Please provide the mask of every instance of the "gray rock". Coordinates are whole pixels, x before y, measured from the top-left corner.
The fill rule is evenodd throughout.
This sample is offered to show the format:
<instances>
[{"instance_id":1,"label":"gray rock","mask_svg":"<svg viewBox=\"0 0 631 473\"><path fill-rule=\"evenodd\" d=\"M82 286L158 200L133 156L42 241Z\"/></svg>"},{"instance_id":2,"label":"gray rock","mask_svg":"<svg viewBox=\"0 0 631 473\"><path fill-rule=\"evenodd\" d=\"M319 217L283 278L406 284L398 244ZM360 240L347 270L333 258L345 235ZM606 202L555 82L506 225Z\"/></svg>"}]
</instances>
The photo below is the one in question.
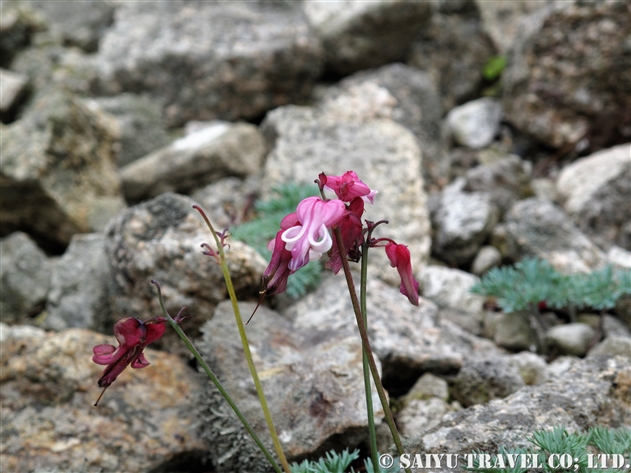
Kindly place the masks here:
<instances>
[{"instance_id":1,"label":"gray rock","mask_svg":"<svg viewBox=\"0 0 631 473\"><path fill-rule=\"evenodd\" d=\"M546 178L534 178L531 184L533 192L535 197L542 200L548 200L554 202L558 202L558 193L556 187L556 183L552 179Z\"/></svg>"},{"instance_id":2,"label":"gray rock","mask_svg":"<svg viewBox=\"0 0 631 473\"><path fill-rule=\"evenodd\" d=\"M34 32L43 27L41 19L36 16L30 8L26 8L13 4L4 4L0 21L0 61L2 67L9 67L16 53L24 47L28 45Z\"/></svg>"},{"instance_id":3,"label":"gray rock","mask_svg":"<svg viewBox=\"0 0 631 473\"><path fill-rule=\"evenodd\" d=\"M380 0L372 2L355 2L348 0L337 2L323 2L308 0L303 3L305 14L310 24L322 42L326 60L326 67L338 74L349 74L359 70L378 66L403 59L407 49L417 32L429 19L432 14L428 2L413 2Z\"/></svg>"},{"instance_id":4,"label":"gray rock","mask_svg":"<svg viewBox=\"0 0 631 473\"><path fill-rule=\"evenodd\" d=\"M629 425L631 421L631 400L628 393L628 387L631 380L631 369L628 358L598 358L586 361L576 360L572 367L555 377L555 381L536 386L526 386L504 399L498 399L481 406L477 406L448 415L443 422L429 432L404 442L404 451L412 452L463 454L476 451L497 452L500 446L522 447L531 446L527 439L536 430L563 425L570 431L584 431L595 425Z\"/></svg>"},{"instance_id":5,"label":"gray rock","mask_svg":"<svg viewBox=\"0 0 631 473\"><path fill-rule=\"evenodd\" d=\"M0 115L4 121L10 112L14 109L25 94L28 81L26 76L4 69L0 69L0 75L1 79L0 86Z\"/></svg>"},{"instance_id":6,"label":"gray rock","mask_svg":"<svg viewBox=\"0 0 631 473\"><path fill-rule=\"evenodd\" d=\"M436 211L432 213L432 220L434 231L434 243L433 252L444 261L452 263L467 263L472 260L498 221L499 212L492 202L490 192L477 192L467 193L462 190L464 182L459 179L443 190Z\"/></svg>"},{"instance_id":7,"label":"gray rock","mask_svg":"<svg viewBox=\"0 0 631 473\"><path fill-rule=\"evenodd\" d=\"M590 348L590 344L595 336L595 332L593 328L586 324L580 323L571 323L553 327L546 332L545 340L549 347L556 349L561 354L579 356L584 356Z\"/></svg>"},{"instance_id":8,"label":"gray rock","mask_svg":"<svg viewBox=\"0 0 631 473\"><path fill-rule=\"evenodd\" d=\"M43 309L50 286L51 263L44 253L32 240L26 233L16 232L0 241L0 252L2 256L2 263L0 267L0 278L2 285L2 289L0 297L0 317L3 322L12 323L27 323L28 317L37 314Z\"/></svg>"},{"instance_id":9,"label":"gray rock","mask_svg":"<svg viewBox=\"0 0 631 473\"><path fill-rule=\"evenodd\" d=\"M129 2L123 4L116 12L114 25L109 29L101 42L97 60L100 90L114 95L123 91L145 92L164 99L167 126L179 126L190 120L256 118L273 107L307 98L322 67L322 53L319 42L309 28L299 7L268 3L216 2L170 2L155 4Z\"/></svg>"},{"instance_id":10,"label":"gray rock","mask_svg":"<svg viewBox=\"0 0 631 473\"><path fill-rule=\"evenodd\" d=\"M420 435L428 431L440 423L445 415L454 411L453 407L443 400L436 398L431 398L427 399L412 399L397 413L396 417L397 427L402 437L411 437Z\"/></svg>"},{"instance_id":11,"label":"gray rock","mask_svg":"<svg viewBox=\"0 0 631 473\"><path fill-rule=\"evenodd\" d=\"M47 305L47 315L42 327L59 331L68 328L87 328L104 331L106 327L111 325L107 287L109 283L110 273L109 263L106 256L104 235L99 233L91 234L74 235L67 250L53 268Z\"/></svg>"},{"instance_id":12,"label":"gray rock","mask_svg":"<svg viewBox=\"0 0 631 473\"><path fill-rule=\"evenodd\" d=\"M485 97L465 103L450 110L446 118L446 130L447 136L452 137L455 142L459 145L474 149L480 149L489 146L499 131L500 122L502 118L502 108L500 103L495 99Z\"/></svg>"},{"instance_id":13,"label":"gray rock","mask_svg":"<svg viewBox=\"0 0 631 473\"><path fill-rule=\"evenodd\" d=\"M117 165L121 167L159 148L167 145L170 141L164 126L162 115L162 106L160 101L146 96L125 93L112 97L95 99L96 103L105 111L113 116L118 123L121 131L120 138L120 149L117 159Z\"/></svg>"},{"instance_id":14,"label":"gray rock","mask_svg":"<svg viewBox=\"0 0 631 473\"><path fill-rule=\"evenodd\" d=\"M354 447L367 436L367 427L360 338L356 333L338 331L329 326L311 327L297 326L269 309L261 306L247 327L249 341L266 396L282 446L290 461L326 448L339 447ZM213 317L204 327L204 340L200 345L201 351L256 431L265 432L266 426L254 385L242 353L242 345L237 332L231 304L227 301L218 306ZM209 392L199 399L204 408L202 436L208 440L212 460L217 470L225 472L269 472L269 465L243 428L237 427L237 420L213 386L209 386ZM378 395L373 391L373 403L377 421L383 416ZM240 303L242 314L249 314L254 310L256 303ZM272 450L268 434L263 437Z\"/></svg>"},{"instance_id":15,"label":"gray rock","mask_svg":"<svg viewBox=\"0 0 631 473\"><path fill-rule=\"evenodd\" d=\"M543 384L549 379L549 375L546 361L540 356L533 353L523 351L510 356L508 359L509 364L517 368L525 384L529 386Z\"/></svg>"},{"instance_id":16,"label":"gray rock","mask_svg":"<svg viewBox=\"0 0 631 473\"><path fill-rule=\"evenodd\" d=\"M578 272L589 272L604 265L606 261L605 254L580 231L563 211L551 202L534 198L530 198L516 203L506 216L505 224L494 232L492 244L502 251L503 256L518 260L526 256L537 256L547 260L558 270L565 273Z\"/></svg>"},{"instance_id":17,"label":"gray rock","mask_svg":"<svg viewBox=\"0 0 631 473\"><path fill-rule=\"evenodd\" d=\"M430 373L426 373L419 378L406 396L405 400L410 401L414 399L425 399L436 398L445 401L447 401L449 397L449 387L447 383L444 379Z\"/></svg>"},{"instance_id":18,"label":"gray rock","mask_svg":"<svg viewBox=\"0 0 631 473\"><path fill-rule=\"evenodd\" d=\"M464 177L465 181L464 190L468 192L490 192L493 204L500 210L500 214L504 215L512 206L518 200L533 196L533 191L531 184L532 164L514 155L507 155L491 163L479 165L467 171Z\"/></svg>"},{"instance_id":19,"label":"gray rock","mask_svg":"<svg viewBox=\"0 0 631 473\"><path fill-rule=\"evenodd\" d=\"M379 231L398 242L409 246L414 270L418 271L428 259L431 242L429 219L423 186L421 153L414 135L400 125L389 120L377 119L367 122L353 122L344 117L337 119L335 110L323 111L304 107L288 106L274 110L268 114L262 126L263 132L270 140L271 151L266 160L263 180L264 192L275 186L289 181L310 183L322 172L331 175L340 175L351 169L370 187L379 191L375 199L375 205L367 205L365 217L373 221L388 219L390 224ZM372 251L370 261L373 271L398 286L400 282L396 273L390 271L388 260L381 251Z\"/></svg>"},{"instance_id":20,"label":"gray rock","mask_svg":"<svg viewBox=\"0 0 631 473\"><path fill-rule=\"evenodd\" d=\"M168 193L129 209L111 221L106 231L106 251L112 270L111 284L109 288L110 306L113 313L120 317L136 317L140 314L161 314L155 289L150 282L152 278L160 283L167 308L174 316L182 306L188 306L196 316L186 320L183 326L192 337L203 322L210 317L215 306L228 297L220 266L207 256L201 254L201 243L208 243L214 248L214 241L202 219L191 207L195 202L186 197ZM238 241L229 241L230 248L225 251L233 283L238 294L245 296L256 295L260 286L261 276L267 264L253 249ZM175 333L171 338L164 336L165 344L172 343L183 349Z\"/></svg>"},{"instance_id":21,"label":"gray rock","mask_svg":"<svg viewBox=\"0 0 631 473\"><path fill-rule=\"evenodd\" d=\"M57 333L46 333L42 330L30 329L29 333L19 326L9 328L2 324L1 381L4 432L2 466L12 471L103 471L186 470L188 465L200 462L200 452L206 447L195 432L198 422L197 410L191 408L189 399L199 394L200 380L185 362L173 355L148 349L144 352L151 365L143 370L127 369L107 391L96 409L92 406L101 392L96 383L105 368L90 361L94 345L115 342L113 338L82 329L72 329Z\"/></svg>"},{"instance_id":22,"label":"gray rock","mask_svg":"<svg viewBox=\"0 0 631 473\"><path fill-rule=\"evenodd\" d=\"M483 404L493 399L504 398L520 389L525 385L522 377L517 369L504 358L497 358L471 362L464 365L457 375L453 389L452 394L463 406L467 407L477 404Z\"/></svg>"},{"instance_id":23,"label":"gray rock","mask_svg":"<svg viewBox=\"0 0 631 473\"><path fill-rule=\"evenodd\" d=\"M482 311L476 313L455 308L446 307L440 309L439 317L441 321L444 320L448 320L459 326L470 333L479 336L483 336L483 326L485 315L486 314Z\"/></svg>"},{"instance_id":24,"label":"gray rock","mask_svg":"<svg viewBox=\"0 0 631 473\"><path fill-rule=\"evenodd\" d=\"M504 84L503 102L507 120L519 130L550 146L557 148L572 147L584 137L592 150L598 150L629 137L631 132L628 110L631 105L631 83L618 69L628 58L628 38L631 33L631 23L626 2L560 2L559 6L549 6L532 13L525 21L515 41L516 46L509 57L508 65L502 77Z\"/></svg>"},{"instance_id":25,"label":"gray rock","mask_svg":"<svg viewBox=\"0 0 631 473\"><path fill-rule=\"evenodd\" d=\"M631 358L631 338L615 336L606 337L606 338L592 349L588 352L588 357L603 356L613 357L618 356L629 358Z\"/></svg>"},{"instance_id":26,"label":"gray rock","mask_svg":"<svg viewBox=\"0 0 631 473\"><path fill-rule=\"evenodd\" d=\"M502 261L502 254L493 246L487 245L480 248L471 265L471 272L475 275L479 277L483 276L489 270L500 265Z\"/></svg>"},{"instance_id":27,"label":"gray rock","mask_svg":"<svg viewBox=\"0 0 631 473\"><path fill-rule=\"evenodd\" d=\"M620 336L624 337L631 338L631 327L619 318L608 314L602 314L602 329L605 337L616 336Z\"/></svg>"},{"instance_id":28,"label":"gray rock","mask_svg":"<svg viewBox=\"0 0 631 473\"><path fill-rule=\"evenodd\" d=\"M423 296L431 300L440 307L445 308L455 308L470 314L477 314L481 312L483 308L484 301L483 297L469 292L471 287L480 280L477 277L464 271L433 265L429 265L422 269L420 281Z\"/></svg>"},{"instance_id":29,"label":"gray rock","mask_svg":"<svg viewBox=\"0 0 631 473\"><path fill-rule=\"evenodd\" d=\"M479 91L483 78L482 73L483 67L490 57L496 53L491 41L481 28L481 23L476 15L460 14L455 15L435 12L427 26L420 30L412 45L412 49L407 61L412 66L417 67L429 73L433 78L440 90L440 94L445 110L450 110L455 106L479 96ZM444 51L458 51L458 60L453 60L453 56ZM445 3L454 6L454 2L450 1Z\"/></svg>"},{"instance_id":30,"label":"gray rock","mask_svg":"<svg viewBox=\"0 0 631 473\"><path fill-rule=\"evenodd\" d=\"M536 346L536 341L531 329L530 318L530 314L514 313L509 314L501 313L493 321L490 330L489 337L500 347L515 351L520 350L528 350Z\"/></svg>"},{"instance_id":31,"label":"gray rock","mask_svg":"<svg viewBox=\"0 0 631 473\"><path fill-rule=\"evenodd\" d=\"M64 245L68 243L73 234L102 230L110 218L125 208L120 188L120 181L115 167L117 135L117 128L110 118L90 108L65 92L52 91L42 95L20 120L4 128L3 132L2 149L3 158L0 170L3 186L1 223L8 228L25 228L37 234L40 238Z\"/></svg>"},{"instance_id":32,"label":"gray rock","mask_svg":"<svg viewBox=\"0 0 631 473\"><path fill-rule=\"evenodd\" d=\"M616 268L621 269L631 269L631 251L624 250L624 249L614 245L609 250L607 253L607 260L609 264Z\"/></svg>"},{"instance_id":33,"label":"gray rock","mask_svg":"<svg viewBox=\"0 0 631 473\"><path fill-rule=\"evenodd\" d=\"M125 195L128 200L136 202L142 199L154 197L165 192L189 192L208 184L222 177L233 176L242 177L259 172L267 149L264 138L255 126L244 123L231 124L226 122L212 122L208 126L179 139L169 145L131 163L121 169L120 173Z\"/></svg>"},{"instance_id":34,"label":"gray rock","mask_svg":"<svg viewBox=\"0 0 631 473\"><path fill-rule=\"evenodd\" d=\"M343 80L334 86L327 89L320 103L321 108L335 111L337 118L352 114L351 121L369 121L375 118L389 118L406 127L417 137L423 157L423 171L426 186L443 187L449 178L449 161L442 138L441 123L443 111L439 92L429 75L414 68L400 64L390 64L374 70L360 72Z\"/></svg>"},{"instance_id":35,"label":"gray rock","mask_svg":"<svg viewBox=\"0 0 631 473\"><path fill-rule=\"evenodd\" d=\"M621 227L631 219L631 157L631 143L627 143L582 158L563 168L557 180L557 188L564 208L579 228L593 239L600 246L607 249L613 245L617 245L631 251L631 240L625 240Z\"/></svg>"}]
</instances>

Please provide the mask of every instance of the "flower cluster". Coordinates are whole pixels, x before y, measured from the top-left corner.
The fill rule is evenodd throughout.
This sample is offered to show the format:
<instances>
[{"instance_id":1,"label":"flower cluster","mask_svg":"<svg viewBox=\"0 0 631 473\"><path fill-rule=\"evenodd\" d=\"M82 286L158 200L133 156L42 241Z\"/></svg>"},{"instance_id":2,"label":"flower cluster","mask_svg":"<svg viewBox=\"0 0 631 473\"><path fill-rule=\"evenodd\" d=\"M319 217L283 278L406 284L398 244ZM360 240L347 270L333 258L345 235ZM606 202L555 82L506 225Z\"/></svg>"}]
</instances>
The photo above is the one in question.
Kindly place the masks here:
<instances>
[{"instance_id":1,"label":"flower cluster","mask_svg":"<svg viewBox=\"0 0 631 473\"><path fill-rule=\"evenodd\" d=\"M336 273L342 268L342 258L358 262L366 237L370 247L384 247L392 267L396 267L401 278L401 293L407 297L412 304L418 305L418 284L412 274L410 253L407 247L386 238L371 240L370 234L375 226L367 221L365 227L361 220L367 203L373 204L377 191L371 190L357 175L354 171L349 171L340 176L328 176L322 173L317 178L321 193L326 189L335 193L337 199L326 199L322 197L309 197L300 202L295 212L288 215L283 219L276 237L269 242L268 248L272 253L272 258L263 275L266 294L279 294L285 290L288 277L311 261L318 260L324 253L329 252L329 258L326 267ZM333 227L339 227L345 255L340 254L338 241L330 232Z\"/></svg>"}]
</instances>

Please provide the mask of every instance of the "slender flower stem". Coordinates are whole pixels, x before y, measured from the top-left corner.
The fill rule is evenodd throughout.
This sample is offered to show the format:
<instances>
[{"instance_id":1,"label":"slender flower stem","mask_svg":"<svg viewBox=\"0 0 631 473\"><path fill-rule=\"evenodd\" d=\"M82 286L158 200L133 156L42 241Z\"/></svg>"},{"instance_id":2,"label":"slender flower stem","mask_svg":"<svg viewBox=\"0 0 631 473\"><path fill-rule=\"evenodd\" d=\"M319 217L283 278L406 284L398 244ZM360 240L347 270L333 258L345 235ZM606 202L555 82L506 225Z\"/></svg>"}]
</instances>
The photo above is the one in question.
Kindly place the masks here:
<instances>
[{"instance_id":1,"label":"slender flower stem","mask_svg":"<svg viewBox=\"0 0 631 473\"><path fill-rule=\"evenodd\" d=\"M368 355L368 362L384 412L386 420L390 429L393 439L399 455L403 455L403 448L385 392L378 371L370 345L359 302L357 296L348 260L343 256L341 259L357 323L365 353ZM340 255L346 255L347 253L343 243L341 232L338 226L333 228ZM411 473L409 468L404 471Z\"/></svg>"},{"instance_id":2,"label":"slender flower stem","mask_svg":"<svg viewBox=\"0 0 631 473\"><path fill-rule=\"evenodd\" d=\"M190 341L179 325L168 313L164 304L159 284L154 280L150 281L156 286L158 292L160 307L168 322L180 337L208 376L228 403L268 460L269 460L276 473L282 473L281 469L271 454L262 442L230 396L201 355Z\"/></svg>"},{"instance_id":3,"label":"slender flower stem","mask_svg":"<svg viewBox=\"0 0 631 473\"><path fill-rule=\"evenodd\" d=\"M373 465L379 465L375 423L372 396L370 370L367 351L365 347L362 347L362 352L363 370L366 399L371 454ZM368 254L369 244L366 240L362 246L361 273L360 296L360 303L364 324L367 331L367 317L366 296L367 276Z\"/></svg>"},{"instance_id":4,"label":"slender flower stem","mask_svg":"<svg viewBox=\"0 0 631 473\"><path fill-rule=\"evenodd\" d=\"M291 473L290 467L283 450L269 410L261 383L254 363L238 303L230 275L224 252L222 243L218 237L211 223L201 208L195 205L194 207L201 215L214 238L219 256L220 264L226 285L230 298L244 352L256 389L270 434L276 451L282 466L285 473Z\"/></svg>"}]
</instances>

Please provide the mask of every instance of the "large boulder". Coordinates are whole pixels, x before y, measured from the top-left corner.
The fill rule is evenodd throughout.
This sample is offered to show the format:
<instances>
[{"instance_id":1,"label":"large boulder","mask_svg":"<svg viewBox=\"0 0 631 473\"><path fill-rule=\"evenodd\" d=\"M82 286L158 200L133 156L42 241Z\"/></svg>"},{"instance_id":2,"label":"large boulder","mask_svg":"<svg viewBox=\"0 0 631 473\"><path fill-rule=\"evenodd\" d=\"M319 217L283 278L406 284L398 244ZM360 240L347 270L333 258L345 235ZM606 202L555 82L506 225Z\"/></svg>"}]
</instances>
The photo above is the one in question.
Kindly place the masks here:
<instances>
[{"instance_id":1,"label":"large boulder","mask_svg":"<svg viewBox=\"0 0 631 473\"><path fill-rule=\"evenodd\" d=\"M192 2L176 1L151 4L139 2L126 2L117 10L114 23L102 39L96 61L99 72L98 90L112 95L122 92L147 92L164 100L167 125L179 126L190 120L256 118L271 108L308 97L315 80L321 74L322 56L320 44L311 31L300 9L294 6L260 2Z\"/></svg>"}]
</instances>

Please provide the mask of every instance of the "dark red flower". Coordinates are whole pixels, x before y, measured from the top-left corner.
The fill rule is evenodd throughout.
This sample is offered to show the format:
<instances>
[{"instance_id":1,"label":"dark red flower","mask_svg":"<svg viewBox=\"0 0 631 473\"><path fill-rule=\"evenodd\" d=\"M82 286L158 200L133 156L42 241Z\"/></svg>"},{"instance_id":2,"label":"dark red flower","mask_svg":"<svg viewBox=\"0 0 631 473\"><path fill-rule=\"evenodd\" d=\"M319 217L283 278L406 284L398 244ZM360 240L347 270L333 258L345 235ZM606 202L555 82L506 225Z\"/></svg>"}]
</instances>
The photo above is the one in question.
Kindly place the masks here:
<instances>
[{"instance_id":1,"label":"dark red flower","mask_svg":"<svg viewBox=\"0 0 631 473\"><path fill-rule=\"evenodd\" d=\"M354 261L358 261L361 255L360 248L363 242L363 227L361 219L364 212L364 201L358 197L351 201L347 208L345 213L337 224L339 226L343 241L344 247L347 252L346 257ZM336 240L335 234L333 234L333 243L329 259L324 267L332 270L336 275L342 267L342 262Z\"/></svg>"},{"instance_id":2,"label":"dark red flower","mask_svg":"<svg viewBox=\"0 0 631 473\"><path fill-rule=\"evenodd\" d=\"M412 272L411 257L409 249L406 245L398 244L392 242L385 245L385 251L392 267L396 267L401 279L400 292L407 297L410 302L415 306L419 306L419 296L418 294L419 284L414 278Z\"/></svg>"}]
</instances>

